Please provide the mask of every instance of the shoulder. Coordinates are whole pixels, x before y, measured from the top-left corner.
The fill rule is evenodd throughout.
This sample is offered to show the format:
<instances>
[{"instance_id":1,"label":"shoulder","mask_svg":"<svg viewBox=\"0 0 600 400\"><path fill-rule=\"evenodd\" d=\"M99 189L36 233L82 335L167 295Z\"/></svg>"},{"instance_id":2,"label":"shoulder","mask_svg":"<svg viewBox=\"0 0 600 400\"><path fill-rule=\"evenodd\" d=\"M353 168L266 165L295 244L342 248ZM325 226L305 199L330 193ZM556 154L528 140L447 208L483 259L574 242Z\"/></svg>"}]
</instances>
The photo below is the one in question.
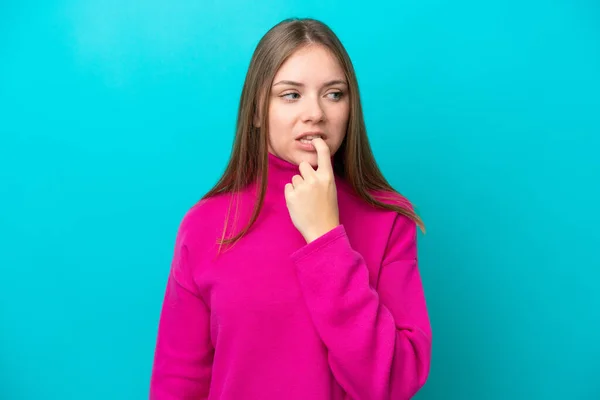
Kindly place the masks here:
<instances>
[{"instance_id":1,"label":"shoulder","mask_svg":"<svg viewBox=\"0 0 600 400\"><path fill-rule=\"evenodd\" d=\"M418 227L416 221L404 214L391 210L386 210L387 213L391 213L389 217L390 226L388 235L386 257L388 260L403 259L417 259L417 239ZM379 191L372 193L373 197L385 204L392 206L398 207L409 212L415 213L415 207L408 198L397 192Z\"/></svg>"},{"instance_id":2,"label":"shoulder","mask_svg":"<svg viewBox=\"0 0 600 400\"><path fill-rule=\"evenodd\" d=\"M352 191L346 182L340 185L343 193L339 202L340 214L344 214L349 222L359 230L353 233L361 238L367 236L373 239L377 238L383 245L389 246L395 244L401 244L407 251L415 245L417 234L417 223L406 214L415 213L415 208L406 196L394 191L370 190L369 193L374 200L391 207L387 208L370 204L367 200L362 198ZM406 212L398 212L398 208Z\"/></svg>"},{"instance_id":3,"label":"shoulder","mask_svg":"<svg viewBox=\"0 0 600 400\"><path fill-rule=\"evenodd\" d=\"M200 262L216 243L218 232L219 221L222 210L226 210L229 202L226 195L200 200L185 211L179 222L176 233L171 266L171 273L177 282L193 293L197 293L197 287L194 282L194 274Z\"/></svg>"},{"instance_id":4,"label":"shoulder","mask_svg":"<svg viewBox=\"0 0 600 400\"><path fill-rule=\"evenodd\" d=\"M413 205L408 199L408 198L397 192L393 191L374 190L369 192L373 197L375 199L385 204L393 206L397 206L407 210L414 211Z\"/></svg>"},{"instance_id":5,"label":"shoulder","mask_svg":"<svg viewBox=\"0 0 600 400\"><path fill-rule=\"evenodd\" d=\"M384 191L372 191L371 194L373 198L389 206L398 207L410 213L415 213L415 208L412 202L406 197L398 192ZM394 223L394 229L404 231L402 232L411 231L410 235L416 232L417 225L415 221L406 215L405 215L394 210L384 210L389 213L390 213Z\"/></svg>"},{"instance_id":6,"label":"shoulder","mask_svg":"<svg viewBox=\"0 0 600 400\"><path fill-rule=\"evenodd\" d=\"M234 196L230 194L223 194L200 200L189 208L183 215L180 220L176 235L176 245L196 248L208 246L212 247L221 234L226 216L230 206L231 201Z\"/></svg>"},{"instance_id":7,"label":"shoulder","mask_svg":"<svg viewBox=\"0 0 600 400\"><path fill-rule=\"evenodd\" d=\"M403 209L409 212L414 212L413 204L403 195L395 191L373 190L369 190L368 193L373 199L383 204L392 207L387 208L375 206L368 201L357 194L345 180L339 180L338 187L342 193L342 200L352 206L361 214L389 219L395 219L399 216L410 220L410 218L403 216L392 208L398 208Z\"/></svg>"}]
</instances>

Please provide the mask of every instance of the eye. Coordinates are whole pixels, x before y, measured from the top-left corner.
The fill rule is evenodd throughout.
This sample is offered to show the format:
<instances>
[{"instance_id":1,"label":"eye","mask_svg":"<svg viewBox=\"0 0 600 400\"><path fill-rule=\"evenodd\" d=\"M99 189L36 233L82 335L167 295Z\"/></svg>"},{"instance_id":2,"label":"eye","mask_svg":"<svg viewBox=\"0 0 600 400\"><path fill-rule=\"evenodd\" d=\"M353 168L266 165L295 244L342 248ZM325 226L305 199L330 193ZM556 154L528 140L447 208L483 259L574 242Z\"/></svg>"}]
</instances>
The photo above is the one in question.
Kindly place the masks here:
<instances>
[{"instance_id":1,"label":"eye","mask_svg":"<svg viewBox=\"0 0 600 400\"><path fill-rule=\"evenodd\" d=\"M292 93L287 93L282 95L281 97L285 99L287 101L291 101L296 100L298 99L299 95L299 94L295 92L290 92ZM298 97L292 97L294 96L298 96Z\"/></svg>"},{"instance_id":2,"label":"eye","mask_svg":"<svg viewBox=\"0 0 600 400\"><path fill-rule=\"evenodd\" d=\"M329 96L333 95L332 100L337 101L341 99L343 97L344 93L340 91L336 92L334 92L328 93L328 97Z\"/></svg>"}]
</instances>

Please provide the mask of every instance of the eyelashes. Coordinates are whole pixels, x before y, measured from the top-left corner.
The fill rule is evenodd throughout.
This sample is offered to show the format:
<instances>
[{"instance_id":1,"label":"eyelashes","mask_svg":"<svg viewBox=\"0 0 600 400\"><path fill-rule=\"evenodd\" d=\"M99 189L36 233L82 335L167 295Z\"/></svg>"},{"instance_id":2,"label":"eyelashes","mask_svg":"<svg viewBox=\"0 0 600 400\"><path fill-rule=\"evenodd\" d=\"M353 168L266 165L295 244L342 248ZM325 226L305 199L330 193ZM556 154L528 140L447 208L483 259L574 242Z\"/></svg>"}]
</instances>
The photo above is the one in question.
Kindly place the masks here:
<instances>
[{"instance_id":1,"label":"eyelashes","mask_svg":"<svg viewBox=\"0 0 600 400\"><path fill-rule=\"evenodd\" d=\"M299 99L299 93L293 92L289 93L287 93L280 96L282 98L287 102L293 102ZM335 92L331 92L327 94L327 96L334 95L334 97L330 97L331 100L335 102L339 101L345 94L343 93L345 92L337 91ZM294 97L289 97L291 96L296 96Z\"/></svg>"},{"instance_id":2,"label":"eyelashes","mask_svg":"<svg viewBox=\"0 0 600 400\"><path fill-rule=\"evenodd\" d=\"M288 93L281 96L279 96L285 100L285 101L290 102L291 102L298 99L298 97L293 98L289 96L299 96L299 94L297 93Z\"/></svg>"}]
</instances>

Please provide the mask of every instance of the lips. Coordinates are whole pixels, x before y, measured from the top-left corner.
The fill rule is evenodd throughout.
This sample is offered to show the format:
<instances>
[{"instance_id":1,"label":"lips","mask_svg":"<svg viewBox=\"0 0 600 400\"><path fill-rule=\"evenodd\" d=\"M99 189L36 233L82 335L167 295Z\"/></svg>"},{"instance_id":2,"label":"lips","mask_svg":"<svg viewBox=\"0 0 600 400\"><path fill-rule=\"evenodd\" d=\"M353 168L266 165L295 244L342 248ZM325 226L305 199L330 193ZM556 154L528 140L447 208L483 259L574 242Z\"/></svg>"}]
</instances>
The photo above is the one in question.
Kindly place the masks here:
<instances>
[{"instance_id":1,"label":"lips","mask_svg":"<svg viewBox=\"0 0 600 400\"><path fill-rule=\"evenodd\" d=\"M325 135L323 133L319 132L305 132L297 137L296 140L297 140L303 143L310 143L314 138L318 138L325 139Z\"/></svg>"}]
</instances>

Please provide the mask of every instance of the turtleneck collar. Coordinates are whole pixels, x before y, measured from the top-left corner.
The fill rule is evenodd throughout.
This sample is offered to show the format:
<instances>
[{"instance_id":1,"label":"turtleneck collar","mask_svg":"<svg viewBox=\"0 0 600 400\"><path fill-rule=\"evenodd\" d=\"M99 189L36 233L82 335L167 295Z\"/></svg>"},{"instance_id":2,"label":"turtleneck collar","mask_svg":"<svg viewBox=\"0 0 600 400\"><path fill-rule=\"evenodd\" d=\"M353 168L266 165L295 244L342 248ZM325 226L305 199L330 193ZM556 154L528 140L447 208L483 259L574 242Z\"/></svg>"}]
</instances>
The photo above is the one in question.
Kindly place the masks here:
<instances>
[{"instance_id":1,"label":"turtleneck collar","mask_svg":"<svg viewBox=\"0 0 600 400\"><path fill-rule=\"evenodd\" d=\"M265 203L286 207L285 196L285 186L287 183L291 183L293 175L300 174L299 166L268 152L268 170L267 189L265 197Z\"/></svg>"},{"instance_id":2,"label":"turtleneck collar","mask_svg":"<svg viewBox=\"0 0 600 400\"><path fill-rule=\"evenodd\" d=\"M268 151L268 175L266 196L265 201L285 206L285 195L284 191L286 183L291 183L293 175L300 174L298 166L273 154Z\"/></svg>"}]
</instances>

